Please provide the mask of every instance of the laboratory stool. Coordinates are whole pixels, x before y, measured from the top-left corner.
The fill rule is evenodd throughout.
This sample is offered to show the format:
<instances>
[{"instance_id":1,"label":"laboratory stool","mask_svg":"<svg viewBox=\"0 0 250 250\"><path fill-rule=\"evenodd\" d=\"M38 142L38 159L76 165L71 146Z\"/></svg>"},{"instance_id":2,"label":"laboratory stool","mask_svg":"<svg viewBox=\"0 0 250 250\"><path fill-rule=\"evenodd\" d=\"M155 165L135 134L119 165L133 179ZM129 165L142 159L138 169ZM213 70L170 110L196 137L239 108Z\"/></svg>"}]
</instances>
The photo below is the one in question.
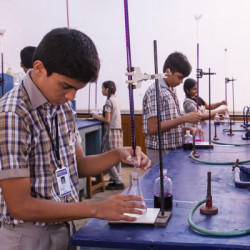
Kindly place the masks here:
<instances>
[{"instance_id":1,"label":"laboratory stool","mask_svg":"<svg viewBox=\"0 0 250 250\"><path fill-rule=\"evenodd\" d=\"M105 190L105 186L104 182L103 173L100 174L96 176L94 177L96 177L96 181L92 181L92 177L87 177L87 198L90 199L92 198L92 192L95 190L100 189L103 193Z\"/></svg>"}]
</instances>

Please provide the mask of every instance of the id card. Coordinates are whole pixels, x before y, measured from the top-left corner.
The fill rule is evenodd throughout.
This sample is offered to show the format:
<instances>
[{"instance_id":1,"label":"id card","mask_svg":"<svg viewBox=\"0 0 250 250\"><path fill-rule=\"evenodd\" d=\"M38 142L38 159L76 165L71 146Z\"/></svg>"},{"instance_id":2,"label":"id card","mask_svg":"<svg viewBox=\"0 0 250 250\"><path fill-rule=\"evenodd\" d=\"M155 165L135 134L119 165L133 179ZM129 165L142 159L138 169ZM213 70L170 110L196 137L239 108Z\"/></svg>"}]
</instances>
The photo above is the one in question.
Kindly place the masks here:
<instances>
[{"instance_id":1,"label":"id card","mask_svg":"<svg viewBox=\"0 0 250 250\"><path fill-rule=\"evenodd\" d=\"M59 168L54 172L56 173L57 181L59 189L60 195L62 197L71 193L71 189L70 184L68 170L64 167L63 166L60 170Z\"/></svg>"}]
</instances>

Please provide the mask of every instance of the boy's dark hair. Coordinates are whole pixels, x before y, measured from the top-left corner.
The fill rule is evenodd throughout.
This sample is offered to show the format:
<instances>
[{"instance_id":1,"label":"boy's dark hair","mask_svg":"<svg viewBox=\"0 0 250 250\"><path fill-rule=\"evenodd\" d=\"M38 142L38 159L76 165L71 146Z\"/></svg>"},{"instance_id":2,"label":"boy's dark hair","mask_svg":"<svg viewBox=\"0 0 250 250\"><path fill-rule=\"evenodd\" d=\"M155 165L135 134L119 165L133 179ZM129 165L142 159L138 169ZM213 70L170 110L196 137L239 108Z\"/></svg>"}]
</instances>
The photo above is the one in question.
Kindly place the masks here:
<instances>
[{"instance_id":1,"label":"boy's dark hair","mask_svg":"<svg viewBox=\"0 0 250 250\"><path fill-rule=\"evenodd\" d=\"M181 73L184 77L187 77L191 72L192 68L186 56L179 52L175 52L171 54L170 54L166 60L163 67L163 71L165 74L166 69L169 68L173 74L177 72Z\"/></svg>"},{"instance_id":2,"label":"boy's dark hair","mask_svg":"<svg viewBox=\"0 0 250 250\"><path fill-rule=\"evenodd\" d=\"M22 62L25 68L30 69L28 68L33 68L33 60L32 62L33 55L35 51L36 47L30 46L26 46L28 47L23 48L20 53L21 62Z\"/></svg>"},{"instance_id":3,"label":"boy's dark hair","mask_svg":"<svg viewBox=\"0 0 250 250\"><path fill-rule=\"evenodd\" d=\"M189 98L197 103L197 98L193 98L187 93L187 89L189 92L197 83L194 79L190 78L189 78L185 80L183 87L185 93L187 98ZM205 101L200 97L199 98L199 106L204 105L205 105Z\"/></svg>"},{"instance_id":4,"label":"boy's dark hair","mask_svg":"<svg viewBox=\"0 0 250 250\"><path fill-rule=\"evenodd\" d=\"M116 86L114 82L112 81L107 81L103 82L103 85L106 90L108 88L109 89L109 93L108 98L109 99L111 94L115 94L116 90Z\"/></svg>"},{"instance_id":5,"label":"boy's dark hair","mask_svg":"<svg viewBox=\"0 0 250 250\"><path fill-rule=\"evenodd\" d=\"M38 46L34 54L33 59L33 63L38 60L39 60L43 63L45 68L47 71L47 76L50 76L53 72L79 81L86 83L91 82L95 82L98 77L100 66L100 62L97 51L95 45L91 39L86 35L78 30L66 28L57 28L52 30L44 36L42 40Z\"/></svg>"}]
</instances>

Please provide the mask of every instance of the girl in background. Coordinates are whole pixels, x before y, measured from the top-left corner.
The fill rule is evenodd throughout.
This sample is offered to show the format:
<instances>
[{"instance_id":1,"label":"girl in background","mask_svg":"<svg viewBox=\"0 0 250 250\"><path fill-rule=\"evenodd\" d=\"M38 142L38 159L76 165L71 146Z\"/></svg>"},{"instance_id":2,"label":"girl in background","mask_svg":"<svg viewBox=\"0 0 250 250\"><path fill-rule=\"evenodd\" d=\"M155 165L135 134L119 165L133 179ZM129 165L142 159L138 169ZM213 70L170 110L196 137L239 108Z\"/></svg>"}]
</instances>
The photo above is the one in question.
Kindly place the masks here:
<instances>
[{"instance_id":1,"label":"girl in background","mask_svg":"<svg viewBox=\"0 0 250 250\"><path fill-rule=\"evenodd\" d=\"M197 82L193 79L189 78L185 80L184 85L184 91L186 95L185 99L183 104L185 113L194 112L197 110ZM199 110L201 114L201 120L200 124L202 125L205 121L209 119L209 114L207 113L206 115L206 110L209 110L209 103L206 103L200 96L199 98ZM212 118L217 114L215 113L224 114L228 111L226 108L218 110L213 110L223 105L227 105L226 101L223 100L222 102L211 104L211 114L211 118ZM193 127L196 125L191 123L188 123L184 125L189 127Z\"/></svg>"},{"instance_id":2,"label":"girl in background","mask_svg":"<svg viewBox=\"0 0 250 250\"><path fill-rule=\"evenodd\" d=\"M104 122L104 131L102 149L102 153L109 151L118 147L123 147L123 133L121 125L121 119L120 104L118 100L115 95L116 89L116 84L112 81L105 81L102 85L102 94L107 97L107 99L103 109L103 117L99 117L98 115L94 114L92 115L94 119ZM108 186L106 186L106 190L120 190L124 189L124 185L121 179L121 163L118 164L109 169L108 171L110 178L113 182L108 184Z\"/></svg>"}]
</instances>

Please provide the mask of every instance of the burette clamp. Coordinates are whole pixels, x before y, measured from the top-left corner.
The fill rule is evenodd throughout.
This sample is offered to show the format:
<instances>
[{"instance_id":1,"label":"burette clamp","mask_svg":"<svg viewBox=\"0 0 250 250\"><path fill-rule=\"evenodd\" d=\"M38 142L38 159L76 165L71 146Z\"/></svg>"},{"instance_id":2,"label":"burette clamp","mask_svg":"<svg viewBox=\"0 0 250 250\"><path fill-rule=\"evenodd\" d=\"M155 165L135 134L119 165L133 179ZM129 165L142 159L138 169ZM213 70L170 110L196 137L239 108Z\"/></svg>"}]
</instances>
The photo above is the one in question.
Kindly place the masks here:
<instances>
[{"instance_id":1,"label":"burette clamp","mask_svg":"<svg viewBox=\"0 0 250 250\"><path fill-rule=\"evenodd\" d=\"M168 73L148 74L146 73L142 74L141 71L140 67L132 67L132 72L126 72L125 75L133 77L133 79L131 80L126 80L127 85L128 84L132 84L136 87L134 88L141 88L142 81L152 80L159 79L167 78L168 76L173 75L170 72Z\"/></svg>"},{"instance_id":2,"label":"burette clamp","mask_svg":"<svg viewBox=\"0 0 250 250\"><path fill-rule=\"evenodd\" d=\"M211 73L213 72L206 73L202 71L204 70L200 69L197 69L196 72L196 77L198 78L202 78L204 74L205 75L214 75L217 73Z\"/></svg>"}]
</instances>

